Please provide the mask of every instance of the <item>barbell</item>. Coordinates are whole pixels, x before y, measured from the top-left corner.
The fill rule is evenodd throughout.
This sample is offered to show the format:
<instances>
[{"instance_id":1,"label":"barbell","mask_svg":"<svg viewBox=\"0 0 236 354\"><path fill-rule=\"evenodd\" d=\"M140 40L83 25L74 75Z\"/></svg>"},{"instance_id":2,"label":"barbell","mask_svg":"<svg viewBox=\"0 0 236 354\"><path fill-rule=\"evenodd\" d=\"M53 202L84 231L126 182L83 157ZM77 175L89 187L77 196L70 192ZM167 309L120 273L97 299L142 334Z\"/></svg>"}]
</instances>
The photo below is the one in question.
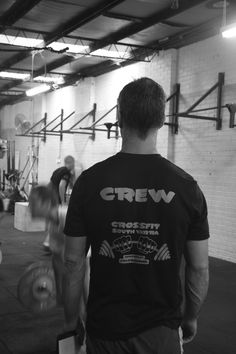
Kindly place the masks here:
<instances>
[{"instance_id":1,"label":"barbell","mask_svg":"<svg viewBox=\"0 0 236 354\"><path fill-rule=\"evenodd\" d=\"M37 262L30 265L25 271L21 277L18 283L17 292L18 298L22 305L30 311L37 314L42 314L48 312L57 306L57 302L56 285L54 273L51 263L47 262Z\"/></svg>"}]
</instances>

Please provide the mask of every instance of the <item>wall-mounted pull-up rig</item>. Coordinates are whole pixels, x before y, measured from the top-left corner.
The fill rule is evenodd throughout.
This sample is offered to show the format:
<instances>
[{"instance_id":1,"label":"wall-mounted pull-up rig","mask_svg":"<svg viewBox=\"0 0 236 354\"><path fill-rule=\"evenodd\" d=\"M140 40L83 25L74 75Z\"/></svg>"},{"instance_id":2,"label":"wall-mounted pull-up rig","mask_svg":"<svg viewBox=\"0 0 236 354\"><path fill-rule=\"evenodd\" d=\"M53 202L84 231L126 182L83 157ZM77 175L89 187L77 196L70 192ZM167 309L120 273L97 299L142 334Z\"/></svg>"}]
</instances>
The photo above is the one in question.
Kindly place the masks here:
<instances>
[{"instance_id":1,"label":"wall-mounted pull-up rig","mask_svg":"<svg viewBox=\"0 0 236 354\"><path fill-rule=\"evenodd\" d=\"M110 139L111 137L111 133L115 133L115 138L119 139L118 138L119 136L118 123L117 121L113 123L109 123L109 122L101 124L97 124L100 122L112 112L115 110L117 110L117 105L115 105L104 114L98 119L95 121L94 121L92 125L85 127L80 127L79 129L83 131L83 130L90 131L90 130L94 131L107 132L107 138ZM105 126L105 128L99 128L103 126ZM112 130L113 126L116 129Z\"/></svg>"},{"instance_id":2,"label":"wall-mounted pull-up rig","mask_svg":"<svg viewBox=\"0 0 236 354\"><path fill-rule=\"evenodd\" d=\"M96 108L96 104L94 104L93 109L83 116L79 121L75 123L67 129L63 129L64 127L64 123L69 119L75 115L75 111L73 111L68 115L64 118L64 111L62 108L60 114L54 118L49 122L47 122L47 113L45 113L43 118L23 133L21 134L17 134L17 136L30 137L37 137L42 138L43 141L46 142L46 136L58 136L62 142L63 138L63 134L73 134L78 132L77 130L74 130L78 124L79 124L89 116L92 116L93 122L95 121ZM93 129L91 132L79 132L81 134L86 134L91 135L94 139L95 137ZM52 126L54 127L49 127Z\"/></svg>"},{"instance_id":3,"label":"wall-mounted pull-up rig","mask_svg":"<svg viewBox=\"0 0 236 354\"><path fill-rule=\"evenodd\" d=\"M117 109L117 105L110 109L98 119L95 119L97 106L95 102L91 111L86 114L80 119L67 129L63 128L65 122L70 118L75 116L75 110L65 117L64 116L64 111L62 108L60 114L53 119L47 124L47 113L45 113L43 118L23 133L21 134L17 134L17 136L31 137L37 137L42 138L45 143L46 141L46 136L59 136L61 141L63 140L63 134L85 134L90 135L93 140L95 139L95 132L98 131L103 132L107 132L107 137L110 138L111 137L111 133L115 133L115 138L119 137L118 122L110 123L98 124L113 111ZM82 123L88 116L92 116L92 123L90 126L82 127L78 127L80 123ZM54 126L49 128L54 122ZM106 128L99 128L103 126ZM114 129L111 128L114 127Z\"/></svg>"},{"instance_id":4,"label":"wall-mounted pull-up rig","mask_svg":"<svg viewBox=\"0 0 236 354\"><path fill-rule=\"evenodd\" d=\"M181 112L178 112L179 103L180 95L180 84L178 84L178 94L175 94L175 102L175 108L172 113L168 115L171 119L171 125L175 128L171 131L176 134L178 133L179 125L179 117L184 118L214 121L216 122L216 129L218 130L222 129L222 108L227 108L227 105L222 105L222 94L224 83L224 77L225 77L224 73L218 73L218 81L209 89L194 103L185 111ZM216 106L213 107L196 109L195 108L201 103L215 90L217 90L217 99ZM208 116L200 115L198 113L212 110L216 110L216 115L213 117Z\"/></svg>"},{"instance_id":5,"label":"wall-mounted pull-up rig","mask_svg":"<svg viewBox=\"0 0 236 354\"><path fill-rule=\"evenodd\" d=\"M222 109L227 108L230 114L230 120L229 127L232 128L236 126L235 122L236 104L228 104L222 105L222 95L225 78L224 73L219 73L217 82L210 88L194 103L185 111L179 113L180 95L180 84L176 83L173 87L173 91L166 101L166 102L170 102L170 113L165 117L169 117L169 121L163 124L170 127L173 134L178 134L179 126L179 118L197 119L216 122L216 129L218 130L222 129ZM119 139L119 134L118 121L101 123L109 114L117 109L117 105L114 106L96 120L97 105L94 103L93 107L90 111L68 128L64 130L64 123L72 117L75 119L75 110L65 117L63 108L60 114L49 122L47 122L47 113L45 113L44 117L30 128L22 134L17 136L32 137L37 137L42 138L45 143L46 141L46 136L58 136L62 142L63 138L63 134L88 134L94 141L96 132L107 132L107 139L114 138ZM216 106L196 109L210 94L217 90L217 99ZM90 116L92 117L92 124L84 127L79 125ZM212 111L215 110L216 112L215 116L199 115L200 112Z\"/></svg>"}]
</instances>

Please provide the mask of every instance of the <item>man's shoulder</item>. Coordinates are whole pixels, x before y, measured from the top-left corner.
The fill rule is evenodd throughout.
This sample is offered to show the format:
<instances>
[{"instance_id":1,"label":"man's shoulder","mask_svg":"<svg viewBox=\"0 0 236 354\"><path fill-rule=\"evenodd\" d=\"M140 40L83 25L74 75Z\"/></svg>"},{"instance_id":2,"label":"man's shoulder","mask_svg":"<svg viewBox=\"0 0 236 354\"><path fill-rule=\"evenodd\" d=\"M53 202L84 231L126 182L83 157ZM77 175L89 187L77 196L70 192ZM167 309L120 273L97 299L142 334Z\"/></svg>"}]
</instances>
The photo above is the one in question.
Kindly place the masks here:
<instances>
[{"instance_id":1,"label":"man's shoulder","mask_svg":"<svg viewBox=\"0 0 236 354\"><path fill-rule=\"evenodd\" d=\"M180 167L169 160L163 157L161 157L161 161L158 157L157 163L158 161L157 168L158 170L158 168L162 169L166 178L172 180L179 182L194 184L196 183L195 179L190 174ZM113 170L113 168L117 163L118 162L117 155L114 155L102 161L95 164L87 169L83 171L81 177L86 179L90 177L97 176L100 174L104 175L105 172L106 174L106 170ZM153 165L153 160L152 163Z\"/></svg>"},{"instance_id":2,"label":"man's shoulder","mask_svg":"<svg viewBox=\"0 0 236 354\"><path fill-rule=\"evenodd\" d=\"M191 175L183 169L169 160L164 158L161 160L163 161L163 165L167 171L171 175L173 175L173 177L176 177L183 180L184 181L192 182L196 182L192 175Z\"/></svg>"},{"instance_id":3,"label":"man's shoulder","mask_svg":"<svg viewBox=\"0 0 236 354\"><path fill-rule=\"evenodd\" d=\"M94 174L95 173L104 172L104 170L116 161L116 155L114 155L106 159L95 164L87 169L85 169L82 173L83 176L90 176Z\"/></svg>"},{"instance_id":4,"label":"man's shoulder","mask_svg":"<svg viewBox=\"0 0 236 354\"><path fill-rule=\"evenodd\" d=\"M60 224L63 229L65 225L65 223L66 217L68 209L68 206L66 205L59 205L58 209L58 213L59 223Z\"/></svg>"},{"instance_id":5,"label":"man's shoulder","mask_svg":"<svg viewBox=\"0 0 236 354\"><path fill-rule=\"evenodd\" d=\"M61 166L63 167L60 167L54 170L53 175L57 175L58 173L58 175L62 173L68 173L69 171L65 166Z\"/></svg>"}]
</instances>

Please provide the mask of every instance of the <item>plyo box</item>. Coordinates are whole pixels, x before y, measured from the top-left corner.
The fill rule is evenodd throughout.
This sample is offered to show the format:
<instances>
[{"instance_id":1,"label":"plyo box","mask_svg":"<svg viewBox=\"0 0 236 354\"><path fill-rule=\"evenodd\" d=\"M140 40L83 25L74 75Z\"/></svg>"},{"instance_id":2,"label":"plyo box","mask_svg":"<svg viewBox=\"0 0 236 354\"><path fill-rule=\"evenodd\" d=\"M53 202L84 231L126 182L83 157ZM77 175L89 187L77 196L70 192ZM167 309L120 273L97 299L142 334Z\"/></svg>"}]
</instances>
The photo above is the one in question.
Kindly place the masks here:
<instances>
[{"instance_id":1,"label":"plyo box","mask_svg":"<svg viewBox=\"0 0 236 354\"><path fill-rule=\"evenodd\" d=\"M29 210L28 206L29 202L16 202L15 205L14 226L16 229L21 231L28 232L36 232L45 231L46 228L45 221L41 219L32 220Z\"/></svg>"}]
</instances>

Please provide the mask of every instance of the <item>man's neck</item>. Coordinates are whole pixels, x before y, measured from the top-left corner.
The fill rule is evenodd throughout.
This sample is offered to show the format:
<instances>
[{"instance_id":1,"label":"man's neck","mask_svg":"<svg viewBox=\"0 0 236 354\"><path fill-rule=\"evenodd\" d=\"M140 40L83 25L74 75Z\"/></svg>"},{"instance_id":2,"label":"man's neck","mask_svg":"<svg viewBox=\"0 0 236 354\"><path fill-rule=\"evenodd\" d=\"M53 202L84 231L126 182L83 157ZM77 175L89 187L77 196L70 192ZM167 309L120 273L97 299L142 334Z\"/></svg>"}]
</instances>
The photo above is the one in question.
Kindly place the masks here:
<instances>
[{"instance_id":1,"label":"man's neck","mask_svg":"<svg viewBox=\"0 0 236 354\"><path fill-rule=\"evenodd\" d=\"M157 149L156 145L157 135L156 133L151 133L153 134L149 134L145 140L141 139L136 135L132 134L123 134L122 145L121 152L135 154L157 154Z\"/></svg>"}]
</instances>

